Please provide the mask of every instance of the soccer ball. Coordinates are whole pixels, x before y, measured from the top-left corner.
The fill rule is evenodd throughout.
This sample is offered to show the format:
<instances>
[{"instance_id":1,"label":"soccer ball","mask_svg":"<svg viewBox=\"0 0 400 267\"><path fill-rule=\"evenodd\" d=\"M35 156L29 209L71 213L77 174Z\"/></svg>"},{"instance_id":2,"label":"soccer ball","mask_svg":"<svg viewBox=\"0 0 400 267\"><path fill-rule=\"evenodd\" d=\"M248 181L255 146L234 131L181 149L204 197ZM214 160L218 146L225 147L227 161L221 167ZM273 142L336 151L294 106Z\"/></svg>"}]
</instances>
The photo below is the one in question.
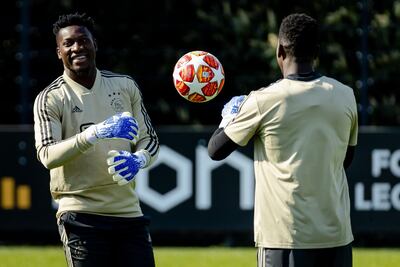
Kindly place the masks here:
<instances>
[{"instance_id":1,"label":"soccer ball","mask_svg":"<svg viewBox=\"0 0 400 267\"><path fill-rule=\"evenodd\" d=\"M225 77L224 71L221 62L213 55L204 51L191 51L182 56L177 62L174 68L173 75L174 85L179 94L187 100L196 103L201 103L209 101L216 97L219 93L224 85Z\"/></svg>"}]
</instances>

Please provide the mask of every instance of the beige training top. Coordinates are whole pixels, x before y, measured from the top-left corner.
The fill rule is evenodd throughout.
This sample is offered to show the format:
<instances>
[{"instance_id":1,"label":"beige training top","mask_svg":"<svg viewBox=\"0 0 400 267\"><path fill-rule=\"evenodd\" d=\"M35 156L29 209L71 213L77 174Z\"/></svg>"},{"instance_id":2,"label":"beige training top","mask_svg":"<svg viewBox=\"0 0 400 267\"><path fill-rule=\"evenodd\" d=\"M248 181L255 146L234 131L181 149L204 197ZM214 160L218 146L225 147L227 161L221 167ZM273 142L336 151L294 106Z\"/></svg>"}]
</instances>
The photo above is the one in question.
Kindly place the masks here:
<instances>
[{"instance_id":1,"label":"beige training top","mask_svg":"<svg viewBox=\"0 0 400 267\"><path fill-rule=\"evenodd\" d=\"M292 79L283 79L265 88L251 92L242 105L236 119L225 127L225 133L238 145L245 146L253 137L254 143L254 161L256 182L254 224L256 246L274 248L322 248L346 245L353 240L350 219L350 206L347 180L343 163L348 145L355 146L357 142L357 107L352 89L331 78L316 76L307 81Z\"/></svg>"},{"instance_id":2,"label":"beige training top","mask_svg":"<svg viewBox=\"0 0 400 267\"><path fill-rule=\"evenodd\" d=\"M44 166L50 169L50 187L52 196L59 203L58 216L65 211L75 211L105 215L127 217L136 217L142 215L138 198L132 183L125 186L119 186L108 173L106 159L109 150L122 150L133 151L141 149L146 150L150 159L148 166L153 162L159 152L159 142L143 103L141 94L135 81L128 76L97 70L96 79L93 87L89 90L69 78L65 73L37 95L34 105L34 118L35 142L38 158ZM138 122L140 129L140 138L134 148L128 140L99 140L94 146L87 142L82 132L89 126L103 121L111 116L124 111L130 111Z\"/></svg>"}]
</instances>

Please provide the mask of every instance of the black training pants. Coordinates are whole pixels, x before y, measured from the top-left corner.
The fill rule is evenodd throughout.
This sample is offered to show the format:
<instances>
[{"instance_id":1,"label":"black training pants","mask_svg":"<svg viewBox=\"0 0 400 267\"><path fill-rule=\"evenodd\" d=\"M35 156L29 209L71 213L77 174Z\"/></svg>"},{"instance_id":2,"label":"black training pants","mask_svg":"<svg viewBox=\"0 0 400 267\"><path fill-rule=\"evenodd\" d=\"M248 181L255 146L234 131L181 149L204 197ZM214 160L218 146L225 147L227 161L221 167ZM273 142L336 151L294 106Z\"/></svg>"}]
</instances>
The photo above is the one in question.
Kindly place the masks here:
<instances>
[{"instance_id":1,"label":"black training pants","mask_svg":"<svg viewBox=\"0 0 400 267\"><path fill-rule=\"evenodd\" d=\"M117 267L155 267L152 245L148 228L149 221L146 217L130 218L126 218L103 216L72 212L67 212L58 219L59 231L64 247L65 256L69 267L104 267L108 266Z\"/></svg>"},{"instance_id":2,"label":"black training pants","mask_svg":"<svg viewBox=\"0 0 400 267\"><path fill-rule=\"evenodd\" d=\"M320 249L282 249L258 248L257 257L257 267L352 267L352 246L350 244L345 246Z\"/></svg>"}]
</instances>

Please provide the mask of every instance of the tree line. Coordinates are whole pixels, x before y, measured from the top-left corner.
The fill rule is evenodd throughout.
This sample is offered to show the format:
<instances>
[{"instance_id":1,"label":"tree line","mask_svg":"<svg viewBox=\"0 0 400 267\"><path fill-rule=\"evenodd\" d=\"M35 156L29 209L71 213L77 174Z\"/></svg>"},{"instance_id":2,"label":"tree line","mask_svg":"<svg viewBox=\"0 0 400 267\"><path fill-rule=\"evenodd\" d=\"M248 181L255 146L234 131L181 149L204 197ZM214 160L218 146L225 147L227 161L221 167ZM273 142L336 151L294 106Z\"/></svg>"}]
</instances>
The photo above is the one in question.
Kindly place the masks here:
<instances>
[{"instance_id":1,"label":"tree line","mask_svg":"<svg viewBox=\"0 0 400 267\"><path fill-rule=\"evenodd\" d=\"M365 120L359 122L366 125L397 126L400 121L399 93L400 33L399 27L400 13L400 1L385 0L375 1L362 0L358 1L330 0L315 1L241 0L205 1L195 0L179 1L175 0L147 1L91 1L61 0L57 1L25 0L29 5L29 29L21 27L21 2L5 1L0 18L3 25L0 54L0 85L5 95L0 101L0 124L17 124L21 122L21 112L27 107L29 123L33 122L31 110L35 96L62 73L62 65L56 57L52 25L62 13L85 12L94 18L97 25L96 36L99 46L97 63L99 68L131 75L139 84L149 113L155 125L207 125L219 123L221 108L234 95L245 94L266 86L282 77L275 61L275 48L279 24L283 17L292 12L304 12L316 18L321 25L321 46L317 68L322 74L336 78L354 89L359 105L359 111ZM226 81L222 92L213 100L204 104L193 104L180 97L173 87L172 72L176 62L183 54L193 50L204 50L216 55L224 66ZM29 80L23 81L21 61L22 56L29 56ZM27 54L21 53L21 41L23 30L27 33L29 44ZM25 82L25 92L20 87Z\"/></svg>"}]
</instances>

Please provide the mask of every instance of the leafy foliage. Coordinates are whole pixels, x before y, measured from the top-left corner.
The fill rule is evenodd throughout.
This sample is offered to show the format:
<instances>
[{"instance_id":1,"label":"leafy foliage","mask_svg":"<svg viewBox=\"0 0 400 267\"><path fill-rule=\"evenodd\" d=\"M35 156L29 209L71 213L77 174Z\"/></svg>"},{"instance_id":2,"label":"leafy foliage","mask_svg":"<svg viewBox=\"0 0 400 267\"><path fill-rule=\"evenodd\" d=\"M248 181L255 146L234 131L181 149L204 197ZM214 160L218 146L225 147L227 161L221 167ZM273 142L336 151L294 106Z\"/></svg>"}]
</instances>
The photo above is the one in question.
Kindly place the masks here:
<instances>
[{"instance_id":1,"label":"leafy foliage","mask_svg":"<svg viewBox=\"0 0 400 267\"><path fill-rule=\"evenodd\" d=\"M384 0L371 2L367 0L353 1L336 0L306 1L272 1L228 0L210 2L195 0L179 1L175 0L151 1L125 1L115 0L112 5L105 1L94 4L89 1L67 0L54 1L32 0L30 8L29 49L30 64L28 102L30 112L35 95L62 73L62 65L56 58L54 37L51 32L51 25L61 13L86 12L94 18L97 24L98 56L98 67L131 75L141 87L147 108L155 125L166 124L218 124L223 104L235 95L244 94L268 85L282 77L275 61L275 49L279 24L284 15L294 12L305 12L315 17L322 26L320 57L317 63L318 69L322 74L333 77L354 88L360 107L360 116L366 119L361 123L375 125L398 125L400 121L400 109L398 105L400 77L399 73L400 52L397 46L400 41L400 1ZM175 91L172 80L172 71L177 60L184 54L193 50L205 50L217 56L224 66L226 77L225 87L217 98L205 104L193 104L185 101ZM6 88L11 94L1 102L2 115L12 111L12 116L0 116L0 123L19 123L22 111L20 66L21 60L21 28L18 19L19 6L8 0L3 9L1 19L3 24L0 54L1 87ZM367 44L363 46L363 35Z\"/></svg>"}]
</instances>

